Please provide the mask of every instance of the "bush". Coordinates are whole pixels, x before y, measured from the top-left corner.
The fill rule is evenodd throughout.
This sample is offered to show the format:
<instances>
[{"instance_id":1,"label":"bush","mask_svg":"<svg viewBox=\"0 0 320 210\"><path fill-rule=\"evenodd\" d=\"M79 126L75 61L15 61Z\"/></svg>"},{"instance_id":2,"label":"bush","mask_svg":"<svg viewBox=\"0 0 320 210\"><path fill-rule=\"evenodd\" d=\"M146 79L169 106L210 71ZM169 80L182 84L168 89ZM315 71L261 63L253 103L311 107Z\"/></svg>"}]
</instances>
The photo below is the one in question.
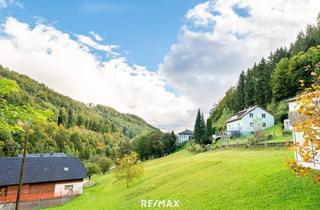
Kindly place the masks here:
<instances>
[{"instance_id":1,"label":"bush","mask_svg":"<svg viewBox=\"0 0 320 210\"><path fill-rule=\"evenodd\" d=\"M267 106L267 110L272 113L274 114L275 120L278 123L283 123L284 119L287 119L288 117L288 105L286 101L282 101L278 102L273 101Z\"/></svg>"},{"instance_id":2,"label":"bush","mask_svg":"<svg viewBox=\"0 0 320 210\"><path fill-rule=\"evenodd\" d=\"M187 143L186 148L187 150L193 153L199 153L207 151L205 150L207 149L199 144L193 143Z\"/></svg>"},{"instance_id":3,"label":"bush","mask_svg":"<svg viewBox=\"0 0 320 210\"><path fill-rule=\"evenodd\" d=\"M211 147L214 151L214 149L220 149L221 147L221 146L218 142L220 141L216 140L218 141L214 141L211 145Z\"/></svg>"},{"instance_id":4,"label":"bush","mask_svg":"<svg viewBox=\"0 0 320 210\"><path fill-rule=\"evenodd\" d=\"M274 137L274 135L270 134L268 134L266 138L268 139L266 140L272 140Z\"/></svg>"},{"instance_id":5,"label":"bush","mask_svg":"<svg viewBox=\"0 0 320 210\"><path fill-rule=\"evenodd\" d=\"M292 131L288 130L284 130L282 133L282 134L283 137L287 137L291 135L292 135Z\"/></svg>"},{"instance_id":6,"label":"bush","mask_svg":"<svg viewBox=\"0 0 320 210\"><path fill-rule=\"evenodd\" d=\"M109 171L111 167L113 162L112 161L109 157L103 156L94 156L90 158L89 162L95 164L97 164L99 167L100 168L100 172L104 174L108 172Z\"/></svg>"}]
</instances>

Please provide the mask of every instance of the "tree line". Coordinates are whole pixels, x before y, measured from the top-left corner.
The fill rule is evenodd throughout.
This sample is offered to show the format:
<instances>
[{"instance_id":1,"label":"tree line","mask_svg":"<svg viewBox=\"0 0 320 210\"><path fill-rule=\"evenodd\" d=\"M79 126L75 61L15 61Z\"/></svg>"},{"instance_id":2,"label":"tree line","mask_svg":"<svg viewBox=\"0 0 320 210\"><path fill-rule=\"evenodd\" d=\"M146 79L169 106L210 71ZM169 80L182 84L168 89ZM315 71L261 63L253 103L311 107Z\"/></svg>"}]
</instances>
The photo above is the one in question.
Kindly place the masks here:
<instances>
[{"instance_id":1,"label":"tree line","mask_svg":"<svg viewBox=\"0 0 320 210\"><path fill-rule=\"evenodd\" d=\"M173 131L169 133L164 133L159 130L155 130L141 135L137 137L133 140L133 145L135 150L138 154L141 159L143 160L157 158L173 153L178 148L177 141L177 137L174 133Z\"/></svg>"},{"instance_id":2,"label":"tree line","mask_svg":"<svg viewBox=\"0 0 320 210\"><path fill-rule=\"evenodd\" d=\"M15 156L21 153L23 145L23 132L17 126L17 121L22 120L18 117L14 118L15 113L22 113L26 110L38 110L42 112L50 112L50 120L38 122L34 122L30 131L28 152L33 153L56 152L62 152L70 156L78 157L82 160L88 160L97 155L107 157L113 160L126 154L133 149L130 140L142 133L150 131L155 129L139 117L132 115L120 113L109 107L98 105L91 106L78 102L60 94L33 80L28 77L9 70L0 66L0 108L2 111L0 113L0 157L5 156ZM12 110L9 114L8 110Z\"/></svg>"},{"instance_id":3,"label":"tree line","mask_svg":"<svg viewBox=\"0 0 320 210\"><path fill-rule=\"evenodd\" d=\"M219 102L213 106L210 112L210 117L213 122L213 127L214 131L225 129L225 123L232 113L242 110L251 106L258 105L266 109L274 114L276 121L281 122L287 117L287 108L286 99L294 97L301 92L300 81L304 81L306 86L310 86L312 82L311 70L320 62L320 31L320 19L318 16L316 25L308 25L305 32L300 31L295 42L291 44L289 48L281 47L270 53L267 58L263 58L248 69L240 73L236 86L230 88Z\"/></svg>"}]
</instances>

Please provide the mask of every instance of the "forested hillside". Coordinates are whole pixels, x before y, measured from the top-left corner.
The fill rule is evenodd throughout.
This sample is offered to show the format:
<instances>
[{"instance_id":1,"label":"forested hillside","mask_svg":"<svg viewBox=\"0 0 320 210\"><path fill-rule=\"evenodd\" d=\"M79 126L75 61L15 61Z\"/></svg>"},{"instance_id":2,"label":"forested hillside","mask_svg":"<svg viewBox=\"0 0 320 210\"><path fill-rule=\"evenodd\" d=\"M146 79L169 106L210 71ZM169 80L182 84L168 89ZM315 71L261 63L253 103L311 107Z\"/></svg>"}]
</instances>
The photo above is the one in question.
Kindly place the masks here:
<instances>
[{"instance_id":1,"label":"forested hillside","mask_svg":"<svg viewBox=\"0 0 320 210\"><path fill-rule=\"evenodd\" d=\"M129 140L140 134L156 129L140 118L134 115L120 113L109 107L98 105L87 105L60 94L37 82L26 76L22 75L0 66L0 147L0 156L13 156L21 152L23 137L22 132L18 125L20 119L16 113L23 113L27 110L37 110L41 112L50 113L50 117L44 122L33 122L32 129L30 135L28 152L32 153L41 152L63 152L69 155L80 157L82 159L87 159L92 156L102 154L114 158L127 151L130 146Z\"/></svg>"},{"instance_id":2,"label":"forested hillside","mask_svg":"<svg viewBox=\"0 0 320 210\"><path fill-rule=\"evenodd\" d=\"M319 72L320 54L320 18L317 18L317 25L308 25L305 32L300 31L295 42L291 44L290 48L285 47L281 47L270 53L269 58L263 58L248 69L240 74L237 85L229 89L221 101L213 107L210 113L210 117L213 122L213 128L216 130L224 130L226 121L233 113L251 106L258 105L265 108L269 111L274 114L275 118L278 123L282 123L287 116L287 106L286 99L294 97L301 91L301 82L304 81L304 86L309 86L312 81L311 71L315 71Z\"/></svg>"}]
</instances>

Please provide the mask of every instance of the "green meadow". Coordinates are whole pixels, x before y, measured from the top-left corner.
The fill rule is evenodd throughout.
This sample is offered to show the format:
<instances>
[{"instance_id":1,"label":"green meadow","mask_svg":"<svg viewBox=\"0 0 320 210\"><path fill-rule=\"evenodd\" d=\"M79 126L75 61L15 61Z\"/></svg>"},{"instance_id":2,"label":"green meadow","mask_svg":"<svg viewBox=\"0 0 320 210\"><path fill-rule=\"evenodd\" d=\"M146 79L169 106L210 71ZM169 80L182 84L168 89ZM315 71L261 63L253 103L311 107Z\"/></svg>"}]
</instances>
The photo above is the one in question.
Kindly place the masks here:
<instances>
[{"instance_id":1,"label":"green meadow","mask_svg":"<svg viewBox=\"0 0 320 210\"><path fill-rule=\"evenodd\" d=\"M144 162L145 173L143 177L134 181L127 190L125 182L115 181L112 173L104 176L94 176L93 180L97 183L94 187L86 188L83 195L62 206L50 209L55 210L124 210L149 209L140 207L141 200L155 199L162 200L179 200L180 207L172 209L208 210L213 209L286 209L320 209L320 185L312 183L311 179L298 177L287 167L286 162L289 158L293 158L293 154L285 149L247 150L232 150L213 151L197 154L193 154L184 150L163 158Z\"/></svg>"}]
</instances>

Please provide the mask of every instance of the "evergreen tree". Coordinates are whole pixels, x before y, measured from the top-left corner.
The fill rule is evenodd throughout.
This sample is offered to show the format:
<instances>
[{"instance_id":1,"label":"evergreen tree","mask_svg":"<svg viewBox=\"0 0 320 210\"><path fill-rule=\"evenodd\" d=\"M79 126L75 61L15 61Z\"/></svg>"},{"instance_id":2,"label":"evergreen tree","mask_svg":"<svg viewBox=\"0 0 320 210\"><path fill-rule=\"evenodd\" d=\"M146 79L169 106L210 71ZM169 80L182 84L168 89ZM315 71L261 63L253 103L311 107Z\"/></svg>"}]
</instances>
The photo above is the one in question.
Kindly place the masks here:
<instances>
[{"instance_id":1,"label":"evergreen tree","mask_svg":"<svg viewBox=\"0 0 320 210\"><path fill-rule=\"evenodd\" d=\"M255 70L256 83L255 84L255 105L259 105L263 107L267 107L265 106L271 101L272 95L270 84L271 80L271 76L269 72L268 66L265 59L263 57L261 61L259 64L258 64L256 69Z\"/></svg>"},{"instance_id":2,"label":"evergreen tree","mask_svg":"<svg viewBox=\"0 0 320 210\"><path fill-rule=\"evenodd\" d=\"M244 95L245 107L249 107L254 105L255 103L255 79L253 71L249 69L247 72L245 83L244 92L245 93Z\"/></svg>"},{"instance_id":3,"label":"evergreen tree","mask_svg":"<svg viewBox=\"0 0 320 210\"><path fill-rule=\"evenodd\" d=\"M289 94L290 88L289 71L289 59L285 58L284 58L277 64L275 69L272 74L272 83L271 81L272 87L273 97L277 102L287 98Z\"/></svg>"},{"instance_id":4,"label":"evergreen tree","mask_svg":"<svg viewBox=\"0 0 320 210\"><path fill-rule=\"evenodd\" d=\"M206 137L204 143L205 144L211 144L212 142L212 133L213 135L212 127L212 123L211 118L209 118L207 119L206 128L206 133L205 131Z\"/></svg>"},{"instance_id":5,"label":"evergreen tree","mask_svg":"<svg viewBox=\"0 0 320 210\"><path fill-rule=\"evenodd\" d=\"M201 115L200 128L201 128L200 132L201 130L201 137L200 144L204 144L204 143L206 139L206 126L203 113Z\"/></svg>"},{"instance_id":6,"label":"evergreen tree","mask_svg":"<svg viewBox=\"0 0 320 210\"><path fill-rule=\"evenodd\" d=\"M195 142L199 144L203 144L206 134L205 136L205 124L203 114L202 115L199 108L197 114L197 115L194 128L193 138Z\"/></svg>"},{"instance_id":7,"label":"evergreen tree","mask_svg":"<svg viewBox=\"0 0 320 210\"><path fill-rule=\"evenodd\" d=\"M75 119L72 108L69 108L68 113L68 119L67 126L68 128L73 127L75 123Z\"/></svg>"},{"instance_id":8,"label":"evergreen tree","mask_svg":"<svg viewBox=\"0 0 320 210\"><path fill-rule=\"evenodd\" d=\"M193 136L192 136L194 140L196 143L200 143L201 141L201 116L200 109L198 109L198 110L195 122Z\"/></svg>"},{"instance_id":9,"label":"evergreen tree","mask_svg":"<svg viewBox=\"0 0 320 210\"><path fill-rule=\"evenodd\" d=\"M58 125L61 125L66 126L67 124L68 118L68 114L65 108L63 107L61 107L59 111L58 120Z\"/></svg>"},{"instance_id":10,"label":"evergreen tree","mask_svg":"<svg viewBox=\"0 0 320 210\"><path fill-rule=\"evenodd\" d=\"M236 111L239 111L244 109L245 107L245 78L245 74L242 70L242 73L240 75L237 86L236 93Z\"/></svg>"}]
</instances>

